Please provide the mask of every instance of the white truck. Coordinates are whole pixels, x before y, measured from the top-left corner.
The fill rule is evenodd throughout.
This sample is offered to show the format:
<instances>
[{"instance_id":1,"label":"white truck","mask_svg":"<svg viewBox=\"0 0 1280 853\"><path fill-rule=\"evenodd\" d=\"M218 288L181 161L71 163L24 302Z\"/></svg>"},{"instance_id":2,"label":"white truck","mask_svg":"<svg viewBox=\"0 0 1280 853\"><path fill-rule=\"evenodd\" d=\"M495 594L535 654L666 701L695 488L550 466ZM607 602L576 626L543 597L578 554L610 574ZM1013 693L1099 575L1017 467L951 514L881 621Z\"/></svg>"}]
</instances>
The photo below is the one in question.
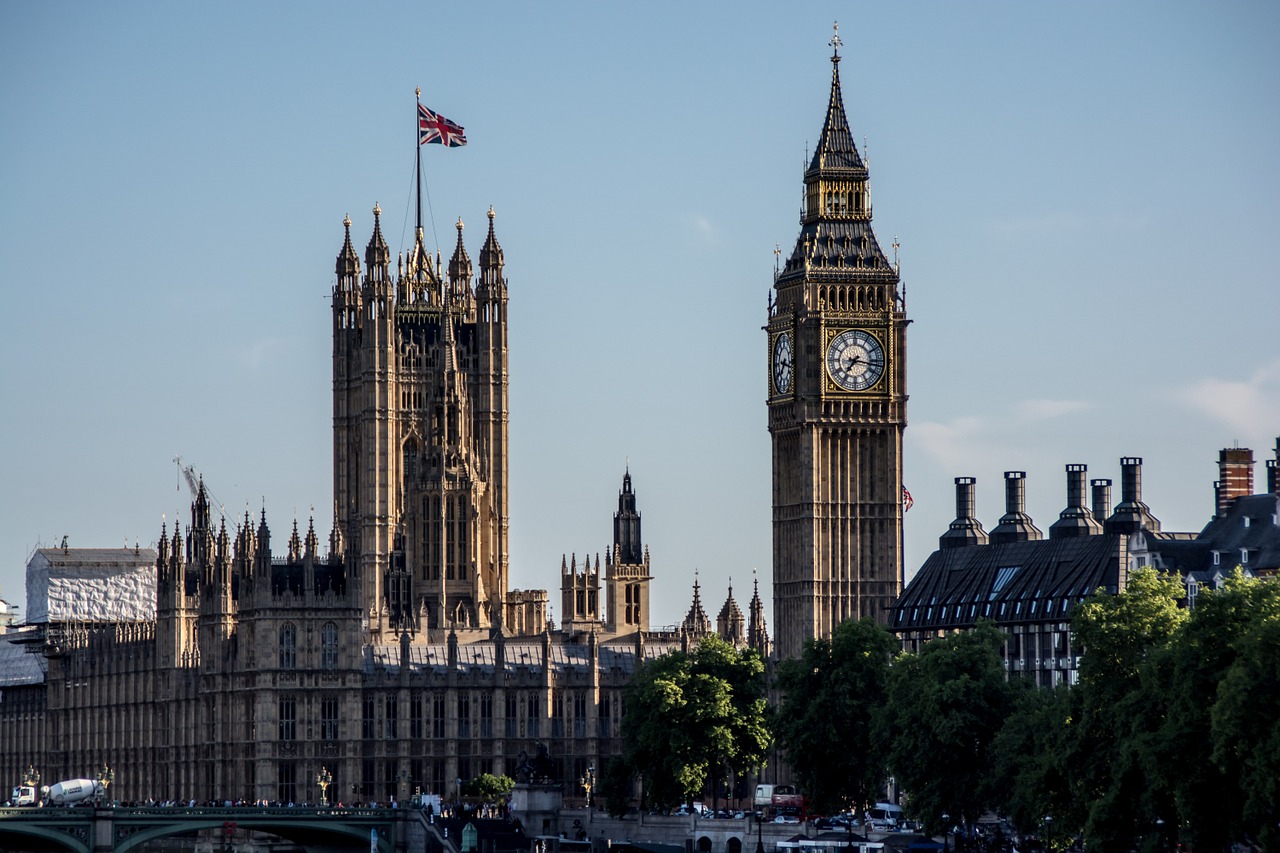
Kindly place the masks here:
<instances>
[{"instance_id":1,"label":"white truck","mask_svg":"<svg viewBox=\"0 0 1280 853\"><path fill-rule=\"evenodd\" d=\"M102 782L85 779L75 779L60 782L42 789L48 804L54 806L68 806L77 804L93 798L98 798L105 794L105 788Z\"/></svg>"},{"instance_id":2,"label":"white truck","mask_svg":"<svg viewBox=\"0 0 1280 853\"><path fill-rule=\"evenodd\" d=\"M17 786L12 789L10 803L14 806L32 806L36 805L36 789L31 786Z\"/></svg>"}]
</instances>

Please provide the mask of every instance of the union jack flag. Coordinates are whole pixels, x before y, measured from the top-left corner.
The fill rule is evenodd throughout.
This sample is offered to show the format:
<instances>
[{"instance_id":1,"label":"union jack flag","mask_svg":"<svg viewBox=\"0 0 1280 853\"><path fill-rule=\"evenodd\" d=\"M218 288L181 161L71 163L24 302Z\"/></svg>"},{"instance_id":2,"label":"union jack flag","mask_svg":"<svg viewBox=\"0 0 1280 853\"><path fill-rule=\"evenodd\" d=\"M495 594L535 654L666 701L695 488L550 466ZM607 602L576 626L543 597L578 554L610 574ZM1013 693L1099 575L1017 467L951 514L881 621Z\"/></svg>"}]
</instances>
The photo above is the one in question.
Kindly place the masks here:
<instances>
[{"instance_id":1,"label":"union jack flag","mask_svg":"<svg viewBox=\"0 0 1280 853\"><path fill-rule=\"evenodd\" d=\"M464 128L458 124L432 111L419 102L418 108L420 144L435 143L442 144L448 147L459 147L467 144Z\"/></svg>"},{"instance_id":2,"label":"union jack flag","mask_svg":"<svg viewBox=\"0 0 1280 853\"><path fill-rule=\"evenodd\" d=\"M914 501L911 494L903 484L902 489L902 504L904 513L910 510L914 504Z\"/></svg>"}]
</instances>

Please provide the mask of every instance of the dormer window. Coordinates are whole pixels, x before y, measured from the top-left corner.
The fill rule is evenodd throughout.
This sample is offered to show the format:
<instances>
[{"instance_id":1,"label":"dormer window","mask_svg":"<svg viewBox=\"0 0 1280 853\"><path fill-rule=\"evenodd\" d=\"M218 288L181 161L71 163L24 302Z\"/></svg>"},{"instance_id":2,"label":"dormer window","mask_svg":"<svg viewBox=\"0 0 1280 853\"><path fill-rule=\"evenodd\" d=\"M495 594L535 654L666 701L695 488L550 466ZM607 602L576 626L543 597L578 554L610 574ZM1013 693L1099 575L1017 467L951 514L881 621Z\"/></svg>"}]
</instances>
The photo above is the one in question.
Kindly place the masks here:
<instances>
[{"instance_id":1,"label":"dormer window","mask_svg":"<svg viewBox=\"0 0 1280 853\"><path fill-rule=\"evenodd\" d=\"M1241 558L1241 564L1248 564L1249 552L1247 548L1243 548L1240 550Z\"/></svg>"},{"instance_id":2,"label":"dormer window","mask_svg":"<svg viewBox=\"0 0 1280 853\"><path fill-rule=\"evenodd\" d=\"M1221 553L1215 550L1212 555L1212 565L1216 566L1220 565L1221 559Z\"/></svg>"},{"instance_id":3,"label":"dormer window","mask_svg":"<svg viewBox=\"0 0 1280 853\"><path fill-rule=\"evenodd\" d=\"M1249 529L1251 520L1249 516L1243 516L1243 526Z\"/></svg>"}]
</instances>

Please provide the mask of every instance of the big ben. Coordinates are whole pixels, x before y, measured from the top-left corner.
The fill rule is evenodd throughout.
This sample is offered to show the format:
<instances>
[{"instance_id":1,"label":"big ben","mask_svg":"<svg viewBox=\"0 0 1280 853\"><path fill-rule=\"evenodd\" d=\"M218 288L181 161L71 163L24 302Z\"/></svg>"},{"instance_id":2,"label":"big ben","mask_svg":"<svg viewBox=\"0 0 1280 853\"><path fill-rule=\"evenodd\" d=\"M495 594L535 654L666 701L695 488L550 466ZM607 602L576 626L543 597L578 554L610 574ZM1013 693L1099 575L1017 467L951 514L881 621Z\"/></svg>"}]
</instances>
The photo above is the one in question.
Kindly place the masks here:
<instances>
[{"instance_id":1,"label":"big ben","mask_svg":"<svg viewBox=\"0 0 1280 853\"><path fill-rule=\"evenodd\" d=\"M902 441L906 420L906 317L896 269L886 257L872 229L868 169L853 140L843 104L839 73L839 33L832 40L832 77L829 104L819 141L804 175L805 202L795 247L777 274L767 325L768 424L772 439L773 580L776 644L780 658L798 657L807 638L827 637L842 620L870 616L883 623L902 586Z\"/></svg>"}]
</instances>

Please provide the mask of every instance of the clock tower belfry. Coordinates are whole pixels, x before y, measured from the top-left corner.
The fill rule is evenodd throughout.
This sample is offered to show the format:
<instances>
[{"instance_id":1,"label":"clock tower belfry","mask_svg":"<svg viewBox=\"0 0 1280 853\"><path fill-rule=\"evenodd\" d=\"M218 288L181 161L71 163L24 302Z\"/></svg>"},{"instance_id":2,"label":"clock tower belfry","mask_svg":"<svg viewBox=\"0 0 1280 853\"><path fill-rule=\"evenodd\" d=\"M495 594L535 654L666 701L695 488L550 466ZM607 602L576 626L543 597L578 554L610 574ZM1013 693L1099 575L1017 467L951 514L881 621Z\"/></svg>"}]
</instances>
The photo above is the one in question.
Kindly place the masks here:
<instances>
[{"instance_id":1,"label":"clock tower belfry","mask_svg":"<svg viewBox=\"0 0 1280 853\"><path fill-rule=\"evenodd\" d=\"M831 40L833 70L829 104L820 139L804 175L805 201L795 247L776 275L767 324L768 421L772 442L773 583L777 655L797 658L807 638L828 636L841 620L871 616L883 623L902 587L902 441L906 420L906 315L897 269L886 258L872 230L868 169L853 140L843 104L839 73L839 32Z\"/></svg>"}]
</instances>

